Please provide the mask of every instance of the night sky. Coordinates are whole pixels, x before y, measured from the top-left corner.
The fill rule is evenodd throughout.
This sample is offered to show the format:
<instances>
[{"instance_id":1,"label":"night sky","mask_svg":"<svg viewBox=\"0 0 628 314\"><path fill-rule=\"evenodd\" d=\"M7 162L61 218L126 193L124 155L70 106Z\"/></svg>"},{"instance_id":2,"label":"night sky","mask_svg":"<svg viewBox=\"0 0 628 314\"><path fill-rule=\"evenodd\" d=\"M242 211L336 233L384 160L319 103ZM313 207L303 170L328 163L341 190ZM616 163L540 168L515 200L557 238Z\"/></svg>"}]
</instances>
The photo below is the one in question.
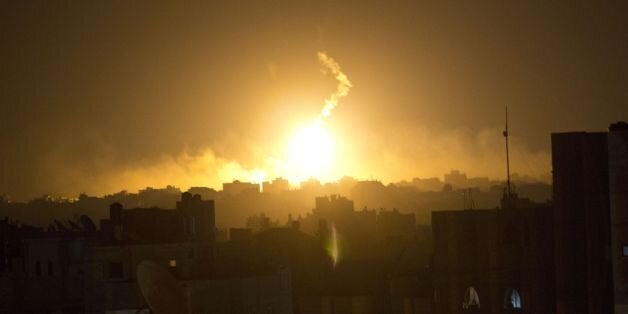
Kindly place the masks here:
<instances>
[{"instance_id":1,"label":"night sky","mask_svg":"<svg viewBox=\"0 0 628 314\"><path fill-rule=\"evenodd\" d=\"M245 179L253 169L264 169L270 178L283 174L273 168L294 130L316 118L325 99L337 88L335 79L322 71L316 53L323 50L336 60L354 85L326 122L337 143L335 168L338 178L345 175L388 182L417 177L439 176L452 169L497 179L504 178L502 129L506 104L509 111L513 146L512 171L544 179L550 171L549 133L561 131L604 131L611 122L628 119L628 2L553 3L525 1L514 3L501 1L460 3L392 1L368 2L228 1L205 4L125 1L79 2L2 1L0 12L0 142L0 192L18 200L46 194L74 196L82 192L97 194L171 184L184 187L199 185L219 187L220 182L236 178Z\"/></svg>"}]
</instances>

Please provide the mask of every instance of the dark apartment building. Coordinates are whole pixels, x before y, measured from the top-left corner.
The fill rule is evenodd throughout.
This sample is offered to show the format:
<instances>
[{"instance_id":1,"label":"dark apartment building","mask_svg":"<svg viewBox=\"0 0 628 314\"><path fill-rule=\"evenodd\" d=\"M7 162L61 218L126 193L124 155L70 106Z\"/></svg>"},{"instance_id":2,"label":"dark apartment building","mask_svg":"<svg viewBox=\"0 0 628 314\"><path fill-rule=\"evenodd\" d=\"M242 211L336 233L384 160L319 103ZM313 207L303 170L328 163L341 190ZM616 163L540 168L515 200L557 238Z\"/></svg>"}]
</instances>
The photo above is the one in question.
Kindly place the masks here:
<instances>
[{"instance_id":1,"label":"dark apartment building","mask_svg":"<svg viewBox=\"0 0 628 314\"><path fill-rule=\"evenodd\" d=\"M162 291L181 290L176 302L185 304L187 313L291 313L292 303L290 272L280 265L256 263L255 257L243 261L236 258L226 259L222 251L217 257L214 236L215 227L214 202L189 193L183 193L175 209L143 208L125 209L119 204L111 204L110 219L101 222L103 235L98 243L91 248L90 257L86 262L86 286L84 294L84 308L87 313L146 313L150 306L154 310L156 299L173 299L173 294ZM155 298L145 294L146 282L142 281L140 270L146 261L152 261L154 270L161 270L174 284L167 284L165 278L156 277L156 272L151 274L159 285ZM229 251L231 255L246 256L246 248L237 248Z\"/></svg>"},{"instance_id":2,"label":"dark apartment building","mask_svg":"<svg viewBox=\"0 0 628 314\"><path fill-rule=\"evenodd\" d=\"M212 242L215 238L215 209L213 200L202 200L199 194L182 193L181 200L176 202L176 209L142 208L124 209L122 205L118 203L110 204L110 218L101 220L101 231L104 242L115 243L140 244L167 243L190 241L201 241Z\"/></svg>"},{"instance_id":3,"label":"dark apartment building","mask_svg":"<svg viewBox=\"0 0 628 314\"><path fill-rule=\"evenodd\" d=\"M613 313L610 216L609 203L608 152L607 133L601 132L593 133L574 132L552 134L552 154L554 201L556 284L557 313Z\"/></svg>"},{"instance_id":4,"label":"dark apartment building","mask_svg":"<svg viewBox=\"0 0 628 314\"><path fill-rule=\"evenodd\" d=\"M315 236L318 242L317 246L326 249L329 256L336 256L332 268L326 273L317 272L316 278L323 278L322 289L308 296L302 295L298 304L302 307L296 313L431 313L431 287L427 266L429 265L428 246L423 243L417 226L414 214L404 214L394 210L354 210L354 201L338 195L316 197L316 206L306 217L299 219L299 224L308 236ZM316 303L323 310L311 311ZM294 293L301 294L296 288Z\"/></svg>"},{"instance_id":5,"label":"dark apartment building","mask_svg":"<svg viewBox=\"0 0 628 314\"><path fill-rule=\"evenodd\" d=\"M0 313L75 313L83 311L86 268L83 262L87 259L89 245L95 236L96 230L90 219L85 216L78 223L57 221L46 229L23 224L6 218L0 221Z\"/></svg>"},{"instance_id":6,"label":"dark apartment building","mask_svg":"<svg viewBox=\"0 0 628 314\"><path fill-rule=\"evenodd\" d=\"M609 186L611 229L611 246L613 269L614 297L615 313L628 313L628 124L624 123L618 123L613 125L609 128L608 143Z\"/></svg>"},{"instance_id":7,"label":"dark apartment building","mask_svg":"<svg viewBox=\"0 0 628 314\"><path fill-rule=\"evenodd\" d=\"M553 172L556 229L555 236L555 243L557 302L557 313L628 313L628 124L620 122L611 125L608 132L587 133L577 132L552 134Z\"/></svg>"},{"instance_id":8,"label":"dark apartment building","mask_svg":"<svg viewBox=\"0 0 628 314\"><path fill-rule=\"evenodd\" d=\"M503 207L498 209L447 211L432 212L432 223L434 239L432 270L434 290L434 313L554 313L553 282L553 257L552 242L547 240L552 238L552 214L549 205L510 201L503 204L524 203L528 206L520 208Z\"/></svg>"}]
</instances>

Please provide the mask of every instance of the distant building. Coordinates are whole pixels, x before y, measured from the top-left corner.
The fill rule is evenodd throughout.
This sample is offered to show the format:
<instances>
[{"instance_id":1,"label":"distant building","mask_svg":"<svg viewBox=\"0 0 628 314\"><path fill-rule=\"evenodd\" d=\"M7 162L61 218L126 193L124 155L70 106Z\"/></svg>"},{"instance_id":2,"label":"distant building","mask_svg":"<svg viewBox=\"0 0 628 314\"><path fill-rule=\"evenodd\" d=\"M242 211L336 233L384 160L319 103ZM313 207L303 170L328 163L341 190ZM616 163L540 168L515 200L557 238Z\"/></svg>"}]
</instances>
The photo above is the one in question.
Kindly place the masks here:
<instances>
[{"instance_id":1,"label":"distant building","mask_svg":"<svg viewBox=\"0 0 628 314\"><path fill-rule=\"evenodd\" d=\"M237 195L243 193L257 193L261 190L259 184L246 182L243 182L236 180L230 183L223 183L223 193L230 195Z\"/></svg>"},{"instance_id":2,"label":"distant building","mask_svg":"<svg viewBox=\"0 0 628 314\"><path fill-rule=\"evenodd\" d=\"M262 213L262 214L251 216L247 218L246 224L246 228L247 228L254 233L258 233L264 231L268 229L272 226L272 223L270 217L269 217Z\"/></svg>"},{"instance_id":3,"label":"distant building","mask_svg":"<svg viewBox=\"0 0 628 314\"><path fill-rule=\"evenodd\" d=\"M361 210L355 210L353 201L338 195L316 197L316 206L311 213L299 220L299 226L305 232L319 237L323 243L327 242L333 229L337 236L341 239L339 247L344 259L354 260L363 260L385 258L390 258L389 253L398 250L404 250L417 244L417 232L416 217L414 213L401 213L396 210L383 210L378 211L365 208Z\"/></svg>"},{"instance_id":4,"label":"distant building","mask_svg":"<svg viewBox=\"0 0 628 314\"><path fill-rule=\"evenodd\" d=\"M488 190L491 186L499 182L490 181L488 177L467 177L466 173L463 173L458 170L453 170L448 174L444 174L444 183L451 185L455 189L476 188L484 190Z\"/></svg>"},{"instance_id":5,"label":"distant building","mask_svg":"<svg viewBox=\"0 0 628 314\"><path fill-rule=\"evenodd\" d=\"M175 186L169 185L164 188L157 188L147 187L138 191L137 196L139 203L138 205L143 207L146 206L158 206L168 208L178 199L181 194L181 190Z\"/></svg>"},{"instance_id":6,"label":"distant building","mask_svg":"<svg viewBox=\"0 0 628 314\"><path fill-rule=\"evenodd\" d=\"M416 187L418 190L425 191L441 191L443 187L444 184L440 179L436 177L431 177L433 178L414 178L412 181L412 185Z\"/></svg>"},{"instance_id":7,"label":"distant building","mask_svg":"<svg viewBox=\"0 0 628 314\"><path fill-rule=\"evenodd\" d=\"M241 243L247 245L249 245L251 241L252 235L252 230L248 228L230 228L229 236L229 240L232 242L237 243Z\"/></svg>"},{"instance_id":8,"label":"distant building","mask_svg":"<svg viewBox=\"0 0 628 314\"><path fill-rule=\"evenodd\" d=\"M313 214L329 221L351 219L350 215L354 212L354 202L344 197L336 195L333 195L329 197L317 197L315 200L315 207L312 211Z\"/></svg>"},{"instance_id":9,"label":"distant building","mask_svg":"<svg viewBox=\"0 0 628 314\"><path fill-rule=\"evenodd\" d=\"M109 243L144 244L181 242L188 241L215 241L215 209L213 200L202 200L199 194L193 195L189 193L182 193L181 200L176 203L176 209L142 208L124 209L120 203L115 203L110 206L110 217L101 221L101 233L102 241Z\"/></svg>"},{"instance_id":10,"label":"distant building","mask_svg":"<svg viewBox=\"0 0 628 314\"><path fill-rule=\"evenodd\" d=\"M211 188L205 187L190 187L187 192L193 195L200 195L201 198L205 200L211 200L215 199L218 192L215 190Z\"/></svg>"},{"instance_id":11,"label":"distant building","mask_svg":"<svg viewBox=\"0 0 628 314\"><path fill-rule=\"evenodd\" d=\"M444 183L449 184L456 187L457 188L462 188L466 186L467 176L466 174L461 172L458 170L451 170L449 174L445 174L444 177Z\"/></svg>"},{"instance_id":12,"label":"distant building","mask_svg":"<svg viewBox=\"0 0 628 314\"><path fill-rule=\"evenodd\" d=\"M263 182L262 185L262 191L265 193L279 193L290 190L290 184L288 180L281 178L277 178L269 182Z\"/></svg>"}]
</instances>

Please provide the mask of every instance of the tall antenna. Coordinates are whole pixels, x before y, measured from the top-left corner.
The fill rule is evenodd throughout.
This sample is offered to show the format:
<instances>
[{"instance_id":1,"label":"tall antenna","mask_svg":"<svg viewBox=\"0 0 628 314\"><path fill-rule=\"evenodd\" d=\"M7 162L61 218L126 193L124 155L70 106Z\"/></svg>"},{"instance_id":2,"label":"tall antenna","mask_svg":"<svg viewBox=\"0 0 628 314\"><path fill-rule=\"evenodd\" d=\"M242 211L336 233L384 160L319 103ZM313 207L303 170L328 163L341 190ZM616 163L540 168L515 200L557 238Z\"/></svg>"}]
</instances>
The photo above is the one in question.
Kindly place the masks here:
<instances>
[{"instance_id":1,"label":"tall antenna","mask_svg":"<svg viewBox=\"0 0 628 314\"><path fill-rule=\"evenodd\" d=\"M508 130L508 114L507 105L505 108L505 130L503 131L503 135L505 138L506 155L507 177L507 184L506 189L507 195L510 199L511 193L511 183L510 174L509 153L509 143L508 139L509 135Z\"/></svg>"}]
</instances>

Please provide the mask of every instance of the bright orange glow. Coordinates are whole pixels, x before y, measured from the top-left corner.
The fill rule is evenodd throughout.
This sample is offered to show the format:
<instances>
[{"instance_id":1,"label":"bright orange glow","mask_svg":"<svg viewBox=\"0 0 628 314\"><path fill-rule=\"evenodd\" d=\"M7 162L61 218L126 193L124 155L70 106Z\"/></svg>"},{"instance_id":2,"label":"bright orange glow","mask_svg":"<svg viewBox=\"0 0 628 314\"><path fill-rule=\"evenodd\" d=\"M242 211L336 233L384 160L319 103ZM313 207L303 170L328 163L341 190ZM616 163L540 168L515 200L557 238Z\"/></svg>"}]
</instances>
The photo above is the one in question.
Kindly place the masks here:
<instances>
[{"instance_id":1,"label":"bright orange glow","mask_svg":"<svg viewBox=\"0 0 628 314\"><path fill-rule=\"evenodd\" d=\"M260 184L266 180L267 179L267 175L266 172L260 169L256 169L251 172L251 174L249 180L250 181L254 183Z\"/></svg>"},{"instance_id":2,"label":"bright orange glow","mask_svg":"<svg viewBox=\"0 0 628 314\"><path fill-rule=\"evenodd\" d=\"M331 171L331 165L334 158L334 142L330 134L325 127L324 122L320 121L310 126L305 127L297 131L293 138L289 141L286 153L287 157L288 179L293 183L298 183L312 177L323 180L329 176Z\"/></svg>"}]
</instances>

